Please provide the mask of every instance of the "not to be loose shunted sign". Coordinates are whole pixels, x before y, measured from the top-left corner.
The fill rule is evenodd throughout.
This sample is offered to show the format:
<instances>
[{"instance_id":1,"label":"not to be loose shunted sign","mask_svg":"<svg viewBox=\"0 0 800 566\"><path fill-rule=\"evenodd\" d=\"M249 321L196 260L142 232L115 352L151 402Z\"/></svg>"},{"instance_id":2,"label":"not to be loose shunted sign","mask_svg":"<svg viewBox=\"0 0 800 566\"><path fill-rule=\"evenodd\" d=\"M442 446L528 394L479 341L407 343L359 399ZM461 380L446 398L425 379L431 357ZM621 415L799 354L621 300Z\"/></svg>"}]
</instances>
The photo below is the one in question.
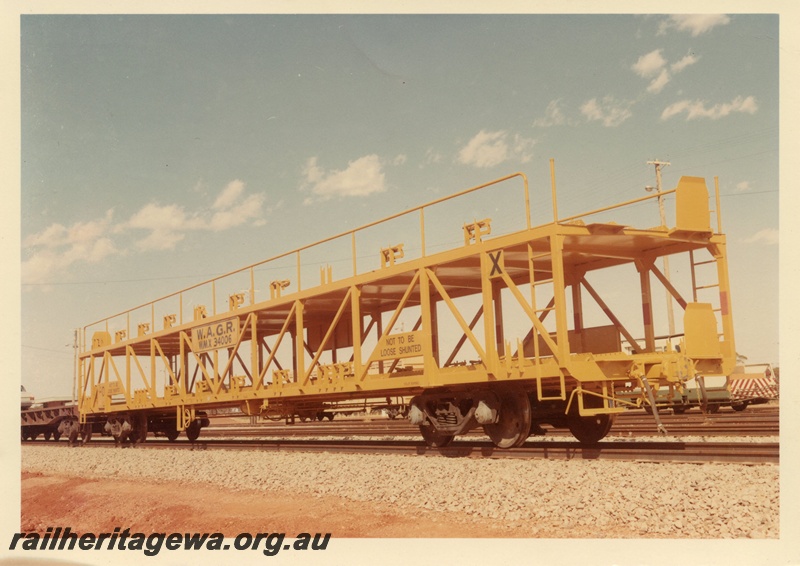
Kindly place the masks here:
<instances>
[{"instance_id":1,"label":"not to be loose shunted sign","mask_svg":"<svg viewBox=\"0 0 800 566\"><path fill-rule=\"evenodd\" d=\"M382 360L387 360L412 357L423 356L423 332L419 331L412 331L403 333L387 335L381 338L377 346L378 353L375 359Z\"/></svg>"}]
</instances>

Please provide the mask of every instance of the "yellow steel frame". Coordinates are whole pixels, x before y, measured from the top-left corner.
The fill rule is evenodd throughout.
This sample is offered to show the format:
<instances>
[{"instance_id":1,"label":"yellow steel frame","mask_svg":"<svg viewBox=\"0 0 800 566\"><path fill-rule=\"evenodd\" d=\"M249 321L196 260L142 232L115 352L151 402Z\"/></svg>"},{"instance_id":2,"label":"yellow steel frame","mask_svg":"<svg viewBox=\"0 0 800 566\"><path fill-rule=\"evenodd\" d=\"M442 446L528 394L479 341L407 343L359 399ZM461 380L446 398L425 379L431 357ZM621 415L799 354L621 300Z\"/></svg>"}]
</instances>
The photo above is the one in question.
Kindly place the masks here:
<instances>
[{"instance_id":1,"label":"yellow steel frame","mask_svg":"<svg viewBox=\"0 0 800 566\"><path fill-rule=\"evenodd\" d=\"M631 390L680 384L700 373L730 374L735 354L725 238L722 233L717 184L717 231L709 227L708 195L703 179L683 177L677 188L660 195L676 195L677 226L640 229L609 223L586 223L589 217L656 198L651 195L567 218L558 218L555 176L551 161L553 222L532 227L528 180L523 173L515 173L254 264L83 327L80 340L78 401L82 421L91 415L147 409L173 411L183 430L199 408L239 405L249 414L274 412L292 415L305 406L344 399L413 394L435 388L487 388L503 382L519 383L542 399L576 403L582 415L616 412L622 404L642 402L629 396ZM464 225L464 245L431 255L426 250L426 212L431 207L492 186L520 182L526 223L522 230L490 238L491 219ZM586 278L591 272L631 263L639 273L644 339L636 339ZM421 256L403 261L403 245L374 250L381 255L381 269L360 272L357 263L357 236L367 229L413 213L419 215ZM321 284L304 288L300 281L303 253L335 239L350 239L352 274L335 280L330 268L321 270ZM686 312L680 347L657 348L651 289L652 280L664 286ZM269 300L256 302L255 270L289 258L296 263L296 288L284 294L290 280L272 281ZM654 262L658 257L678 254L690 255L692 298L684 298ZM530 322L528 335L512 344L503 334L503 289ZM719 306L698 303L696 265L716 265ZM452 316L463 334L445 359L438 332L440 311ZM610 325L597 331L583 327L583 292L607 315ZM217 292L234 275L249 276L250 289L230 295L226 312L218 309ZM211 290L208 304L195 306L191 321L184 317L185 296L198 290ZM619 338L620 347L595 351L590 349L592 332L604 338ZM418 308L419 315L412 331L394 332L399 317ZM179 312L166 314L162 330L156 329L156 309L177 298ZM456 299L471 296L481 304L471 318L462 313ZM467 342L478 355L475 361L455 363L457 354ZM139 324L136 337L130 332L133 315L150 312ZM540 285L552 286L552 296L543 308ZM585 405L584 396L604 399L601 407ZM543 323L552 315L556 330L549 332ZM694 258L705 249L710 259L700 262ZM630 347L629 353L622 348L622 338Z\"/></svg>"}]
</instances>

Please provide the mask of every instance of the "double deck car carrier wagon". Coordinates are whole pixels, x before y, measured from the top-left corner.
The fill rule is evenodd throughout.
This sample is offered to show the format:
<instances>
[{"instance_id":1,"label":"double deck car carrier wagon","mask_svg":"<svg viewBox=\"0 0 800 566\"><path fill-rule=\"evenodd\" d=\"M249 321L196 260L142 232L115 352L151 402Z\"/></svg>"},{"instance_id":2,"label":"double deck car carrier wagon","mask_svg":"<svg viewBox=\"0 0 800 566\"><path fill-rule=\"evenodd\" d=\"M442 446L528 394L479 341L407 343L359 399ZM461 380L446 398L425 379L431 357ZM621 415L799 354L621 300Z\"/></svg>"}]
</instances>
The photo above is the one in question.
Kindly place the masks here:
<instances>
[{"instance_id":1,"label":"double deck car carrier wagon","mask_svg":"<svg viewBox=\"0 0 800 566\"><path fill-rule=\"evenodd\" d=\"M528 180L518 172L266 260L82 327L80 334L78 384L79 428L87 432L100 424L117 439L144 440L149 431L175 438L181 430L196 440L210 408L239 407L245 414L287 418L324 411L326 404L357 399L411 398L408 416L430 446L443 446L456 436L480 425L498 448L521 445L530 434L542 433L541 424L567 428L582 442L595 442L607 435L615 414L628 407L654 404L653 391L665 387L679 391L684 382L700 374L731 374L735 356L725 237L721 232L718 186L715 211L710 209L708 189L703 178L682 177L676 188L658 194L674 200L675 218L673 225L640 228L599 218L628 210L638 219L653 194L580 215L559 218L554 175L544 211L553 218L534 227ZM504 218L477 220L457 203L486 191L495 191L494 202L511 203L522 225L500 234L493 230ZM676 333L665 336L656 318L665 289L682 313ZM683 258L682 283L656 265L663 256ZM349 258L335 275L324 250L333 244ZM438 209L450 223L449 248L433 247L431 238L448 230L447 222L432 222ZM621 308L610 306L625 280L636 290L624 295ZM399 241L382 245L368 234L384 229ZM309 268L319 267L319 278L310 283ZM600 324L584 323L590 311ZM405 232L391 229L392 223L404 223Z\"/></svg>"}]
</instances>

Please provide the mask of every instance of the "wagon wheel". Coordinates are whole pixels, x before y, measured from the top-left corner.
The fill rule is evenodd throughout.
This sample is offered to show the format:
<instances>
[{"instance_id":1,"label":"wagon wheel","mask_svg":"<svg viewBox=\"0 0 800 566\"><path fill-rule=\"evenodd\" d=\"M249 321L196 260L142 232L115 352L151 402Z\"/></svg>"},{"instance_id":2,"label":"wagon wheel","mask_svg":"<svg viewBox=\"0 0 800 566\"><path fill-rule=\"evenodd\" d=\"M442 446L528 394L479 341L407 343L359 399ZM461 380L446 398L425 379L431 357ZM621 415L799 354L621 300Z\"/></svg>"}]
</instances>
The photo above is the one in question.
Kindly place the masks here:
<instances>
[{"instance_id":1,"label":"wagon wheel","mask_svg":"<svg viewBox=\"0 0 800 566\"><path fill-rule=\"evenodd\" d=\"M181 432L173 428L168 428L165 434L168 440L168 441L173 442L177 439L180 433Z\"/></svg>"},{"instance_id":2,"label":"wagon wheel","mask_svg":"<svg viewBox=\"0 0 800 566\"><path fill-rule=\"evenodd\" d=\"M50 441L51 439L52 434L50 431L46 431L45 433L44 431L44 437L45 441Z\"/></svg>"},{"instance_id":3,"label":"wagon wheel","mask_svg":"<svg viewBox=\"0 0 800 566\"><path fill-rule=\"evenodd\" d=\"M596 443L607 435L613 424L613 415L605 414L588 417L574 416L568 416L568 426L570 431L581 443L588 444L592 444Z\"/></svg>"},{"instance_id":4,"label":"wagon wheel","mask_svg":"<svg viewBox=\"0 0 800 566\"><path fill-rule=\"evenodd\" d=\"M530 434L531 428L531 406L528 397L523 391L512 390L503 393L500 397L501 403L497 423L483 425L484 431L498 448L510 448L522 445Z\"/></svg>"},{"instance_id":5,"label":"wagon wheel","mask_svg":"<svg viewBox=\"0 0 800 566\"><path fill-rule=\"evenodd\" d=\"M111 435L114 441L115 446L123 445L128 438L132 431L132 427L129 419L126 415L119 416L115 415L109 417L104 427L105 431Z\"/></svg>"},{"instance_id":6,"label":"wagon wheel","mask_svg":"<svg viewBox=\"0 0 800 566\"><path fill-rule=\"evenodd\" d=\"M65 432L67 436L70 448L78 444L78 440L81 428L76 418L70 418L65 420L66 423L65 428Z\"/></svg>"},{"instance_id":7,"label":"wagon wheel","mask_svg":"<svg viewBox=\"0 0 800 566\"><path fill-rule=\"evenodd\" d=\"M138 414L133 418L134 422L134 429L131 435L130 439L135 445L146 441L148 431L146 414Z\"/></svg>"},{"instance_id":8,"label":"wagon wheel","mask_svg":"<svg viewBox=\"0 0 800 566\"><path fill-rule=\"evenodd\" d=\"M440 448L447 446L453 440L454 435L447 434L436 431L434 427L430 423L426 423L419 426L420 431L427 445L431 447Z\"/></svg>"},{"instance_id":9,"label":"wagon wheel","mask_svg":"<svg viewBox=\"0 0 800 566\"><path fill-rule=\"evenodd\" d=\"M201 428L200 424L198 420L193 420L190 424L186 429L186 435L190 442L194 442L198 439L200 432Z\"/></svg>"},{"instance_id":10,"label":"wagon wheel","mask_svg":"<svg viewBox=\"0 0 800 566\"><path fill-rule=\"evenodd\" d=\"M746 400L741 402L735 402L731 404L731 408L735 411L739 412L743 411L747 408L748 404Z\"/></svg>"},{"instance_id":11,"label":"wagon wheel","mask_svg":"<svg viewBox=\"0 0 800 566\"><path fill-rule=\"evenodd\" d=\"M86 444L91 439L92 435L92 425L86 422L81 429L81 438L82 444Z\"/></svg>"},{"instance_id":12,"label":"wagon wheel","mask_svg":"<svg viewBox=\"0 0 800 566\"><path fill-rule=\"evenodd\" d=\"M578 407L576 401L567 417L567 424L570 431L577 440L584 444L592 444L596 443L607 435L613 425L614 419L614 414L601 414L589 416L580 416L578 412ZM585 406L588 408L598 408L602 406L604 400L598 397L590 396L585 399Z\"/></svg>"}]
</instances>

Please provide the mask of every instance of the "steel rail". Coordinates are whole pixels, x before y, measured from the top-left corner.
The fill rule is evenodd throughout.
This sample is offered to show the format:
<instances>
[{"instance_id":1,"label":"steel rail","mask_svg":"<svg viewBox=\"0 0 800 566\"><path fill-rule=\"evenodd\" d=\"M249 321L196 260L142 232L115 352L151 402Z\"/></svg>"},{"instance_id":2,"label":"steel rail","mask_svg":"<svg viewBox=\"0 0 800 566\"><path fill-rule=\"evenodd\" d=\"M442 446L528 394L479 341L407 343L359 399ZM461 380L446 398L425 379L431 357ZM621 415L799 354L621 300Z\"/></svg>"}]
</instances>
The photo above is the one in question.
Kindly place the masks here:
<instances>
[{"instance_id":1,"label":"steel rail","mask_svg":"<svg viewBox=\"0 0 800 566\"><path fill-rule=\"evenodd\" d=\"M239 437L280 436L294 438L308 436L376 436L385 435L406 436L419 436L418 428L405 423L394 426L361 423L346 425L333 425L317 424L305 426L289 425L279 427L239 426L212 427L203 431L202 437ZM715 423L688 423L678 425L674 424L668 427L668 436L778 436L779 430L777 423L750 423L743 425L730 425ZM658 436L657 430L650 424L614 426L610 432L608 437L631 436ZM555 429L545 428L547 436L566 436L571 434L564 429ZM479 427L467 434L471 436L482 435L482 431Z\"/></svg>"},{"instance_id":2,"label":"steel rail","mask_svg":"<svg viewBox=\"0 0 800 566\"><path fill-rule=\"evenodd\" d=\"M528 441L521 447L509 450L497 448L489 442L477 441L455 441L445 448L432 448L419 441L338 440L330 441L285 439L277 440L205 440L194 442L170 442L160 439L136 445L139 449L239 450L294 452L317 452L359 454L382 454L504 459L607 460L646 462L701 463L779 464L780 443L650 441L603 441L594 445L582 445L576 441ZM88 442L85 447L113 447L111 439ZM67 448L66 442L59 445Z\"/></svg>"},{"instance_id":3,"label":"steel rail","mask_svg":"<svg viewBox=\"0 0 800 566\"><path fill-rule=\"evenodd\" d=\"M286 437L319 436L336 436L341 435L356 436L405 435L418 436L419 430L404 420L379 420L296 423L292 425L280 423L260 423L255 425L235 423L215 423L203 432L203 437L260 436L282 436ZM761 410L750 413L721 413L706 415L699 413L679 415L663 415L662 419L670 436L777 436L779 432L779 417L777 412ZM619 415L609 434L610 437L621 436L657 436L657 430L653 423L653 417L644 413L624 413ZM568 435L567 431L547 428L547 436ZM472 436L483 434L478 428L472 432Z\"/></svg>"},{"instance_id":4,"label":"steel rail","mask_svg":"<svg viewBox=\"0 0 800 566\"><path fill-rule=\"evenodd\" d=\"M321 427L283 430L243 428L208 429L202 433L203 438L223 438L244 437L248 438L267 437L284 437L288 438L354 436L360 437L373 436L419 436L419 430L415 427L393 428L379 428L365 426L358 428L325 428ZM772 426L754 427L742 427L699 426L695 427L669 427L667 437L710 436L760 437L778 436L778 430ZM659 436L658 431L650 427L627 427L623 429L613 429L607 438L646 437ZM546 429L546 437L570 437L571 433L564 429ZM464 436L471 437L485 435L481 429L475 429Z\"/></svg>"}]
</instances>

